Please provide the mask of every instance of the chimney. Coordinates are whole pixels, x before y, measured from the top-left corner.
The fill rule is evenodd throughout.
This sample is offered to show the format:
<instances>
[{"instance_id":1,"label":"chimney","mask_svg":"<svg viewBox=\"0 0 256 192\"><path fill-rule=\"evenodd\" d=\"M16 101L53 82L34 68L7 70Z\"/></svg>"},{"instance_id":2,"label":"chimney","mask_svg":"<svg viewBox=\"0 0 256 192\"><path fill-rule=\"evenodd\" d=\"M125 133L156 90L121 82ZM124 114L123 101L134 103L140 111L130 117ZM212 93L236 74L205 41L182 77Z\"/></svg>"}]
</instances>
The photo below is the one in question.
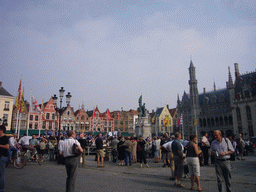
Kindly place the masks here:
<instances>
[{"instance_id":1,"label":"chimney","mask_svg":"<svg viewBox=\"0 0 256 192\"><path fill-rule=\"evenodd\" d=\"M0 87L2 87L2 82L0 82Z\"/></svg>"},{"instance_id":2,"label":"chimney","mask_svg":"<svg viewBox=\"0 0 256 192\"><path fill-rule=\"evenodd\" d=\"M167 108L169 111L169 105L167 103Z\"/></svg>"},{"instance_id":3,"label":"chimney","mask_svg":"<svg viewBox=\"0 0 256 192\"><path fill-rule=\"evenodd\" d=\"M235 69L235 75L236 79L239 78L240 74L239 71L238 63L234 63Z\"/></svg>"},{"instance_id":4,"label":"chimney","mask_svg":"<svg viewBox=\"0 0 256 192\"><path fill-rule=\"evenodd\" d=\"M204 87L203 89L204 95L206 93L206 89Z\"/></svg>"}]
</instances>

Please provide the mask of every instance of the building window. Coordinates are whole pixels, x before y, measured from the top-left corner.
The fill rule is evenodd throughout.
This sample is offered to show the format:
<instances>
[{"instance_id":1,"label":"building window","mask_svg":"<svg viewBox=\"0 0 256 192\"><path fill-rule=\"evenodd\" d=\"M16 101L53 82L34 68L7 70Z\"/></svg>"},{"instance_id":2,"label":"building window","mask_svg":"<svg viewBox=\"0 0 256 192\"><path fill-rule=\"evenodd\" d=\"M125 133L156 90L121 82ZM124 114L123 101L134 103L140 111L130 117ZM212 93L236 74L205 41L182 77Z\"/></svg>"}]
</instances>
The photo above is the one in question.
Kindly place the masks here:
<instances>
[{"instance_id":1,"label":"building window","mask_svg":"<svg viewBox=\"0 0 256 192\"><path fill-rule=\"evenodd\" d=\"M246 109L247 120L250 121L252 120L251 115L251 110L249 106L247 106Z\"/></svg>"},{"instance_id":2,"label":"building window","mask_svg":"<svg viewBox=\"0 0 256 192\"><path fill-rule=\"evenodd\" d=\"M223 126L223 119L224 118L220 117L220 126Z\"/></svg>"},{"instance_id":3,"label":"building window","mask_svg":"<svg viewBox=\"0 0 256 192\"><path fill-rule=\"evenodd\" d=\"M81 118L81 120L84 120L84 115L82 115Z\"/></svg>"},{"instance_id":4,"label":"building window","mask_svg":"<svg viewBox=\"0 0 256 192\"><path fill-rule=\"evenodd\" d=\"M42 128L45 129L46 127L46 121L43 121L43 123Z\"/></svg>"},{"instance_id":5,"label":"building window","mask_svg":"<svg viewBox=\"0 0 256 192\"><path fill-rule=\"evenodd\" d=\"M55 120L55 113L52 113L52 120Z\"/></svg>"},{"instance_id":6,"label":"building window","mask_svg":"<svg viewBox=\"0 0 256 192\"><path fill-rule=\"evenodd\" d=\"M35 124L34 128L37 129L38 129L38 123L35 123Z\"/></svg>"},{"instance_id":7,"label":"building window","mask_svg":"<svg viewBox=\"0 0 256 192\"><path fill-rule=\"evenodd\" d=\"M58 122L55 122L55 129L58 129Z\"/></svg>"},{"instance_id":8,"label":"building window","mask_svg":"<svg viewBox=\"0 0 256 192\"><path fill-rule=\"evenodd\" d=\"M203 126L206 127L206 119L204 117L203 122Z\"/></svg>"},{"instance_id":9,"label":"building window","mask_svg":"<svg viewBox=\"0 0 256 192\"><path fill-rule=\"evenodd\" d=\"M3 114L3 120L8 120L8 114Z\"/></svg>"},{"instance_id":10,"label":"building window","mask_svg":"<svg viewBox=\"0 0 256 192\"><path fill-rule=\"evenodd\" d=\"M67 115L69 116L70 115L70 111L67 111Z\"/></svg>"},{"instance_id":11,"label":"building window","mask_svg":"<svg viewBox=\"0 0 256 192\"><path fill-rule=\"evenodd\" d=\"M236 111L237 117L237 121L240 122L241 122L241 113L239 108L237 108Z\"/></svg>"},{"instance_id":12,"label":"building window","mask_svg":"<svg viewBox=\"0 0 256 192\"><path fill-rule=\"evenodd\" d=\"M249 137L253 137L254 135L253 130L253 126L250 124L248 125Z\"/></svg>"},{"instance_id":13,"label":"building window","mask_svg":"<svg viewBox=\"0 0 256 192\"><path fill-rule=\"evenodd\" d=\"M219 126L219 121L218 117L215 118L216 126Z\"/></svg>"},{"instance_id":14,"label":"building window","mask_svg":"<svg viewBox=\"0 0 256 192\"><path fill-rule=\"evenodd\" d=\"M38 121L38 115L35 115L35 121Z\"/></svg>"},{"instance_id":15,"label":"building window","mask_svg":"<svg viewBox=\"0 0 256 192\"><path fill-rule=\"evenodd\" d=\"M210 120L208 117L207 122L208 127L212 126L211 125Z\"/></svg>"},{"instance_id":16,"label":"building window","mask_svg":"<svg viewBox=\"0 0 256 192\"><path fill-rule=\"evenodd\" d=\"M51 129L52 129L52 122L49 122L49 124L48 128Z\"/></svg>"},{"instance_id":17,"label":"building window","mask_svg":"<svg viewBox=\"0 0 256 192\"><path fill-rule=\"evenodd\" d=\"M33 124L31 123L29 123L29 129L32 129L33 128Z\"/></svg>"},{"instance_id":18,"label":"building window","mask_svg":"<svg viewBox=\"0 0 256 192\"><path fill-rule=\"evenodd\" d=\"M50 118L50 113L46 113L46 119L49 120Z\"/></svg>"},{"instance_id":19,"label":"building window","mask_svg":"<svg viewBox=\"0 0 256 192\"><path fill-rule=\"evenodd\" d=\"M214 127L214 118L211 118L211 126Z\"/></svg>"},{"instance_id":20,"label":"building window","mask_svg":"<svg viewBox=\"0 0 256 192\"><path fill-rule=\"evenodd\" d=\"M30 115L30 121L33 121L33 115Z\"/></svg>"},{"instance_id":21,"label":"building window","mask_svg":"<svg viewBox=\"0 0 256 192\"><path fill-rule=\"evenodd\" d=\"M10 103L9 101L5 101L4 110L5 111L9 111L9 107Z\"/></svg>"},{"instance_id":22,"label":"building window","mask_svg":"<svg viewBox=\"0 0 256 192\"><path fill-rule=\"evenodd\" d=\"M250 97L250 93L249 90L245 90L245 92L244 93L246 98L249 98Z\"/></svg>"},{"instance_id":23,"label":"building window","mask_svg":"<svg viewBox=\"0 0 256 192\"><path fill-rule=\"evenodd\" d=\"M224 121L225 125L228 125L228 119L226 115L224 118Z\"/></svg>"},{"instance_id":24,"label":"building window","mask_svg":"<svg viewBox=\"0 0 256 192\"><path fill-rule=\"evenodd\" d=\"M229 124L232 125L233 125L233 120L232 116L229 116Z\"/></svg>"}]
</instances>

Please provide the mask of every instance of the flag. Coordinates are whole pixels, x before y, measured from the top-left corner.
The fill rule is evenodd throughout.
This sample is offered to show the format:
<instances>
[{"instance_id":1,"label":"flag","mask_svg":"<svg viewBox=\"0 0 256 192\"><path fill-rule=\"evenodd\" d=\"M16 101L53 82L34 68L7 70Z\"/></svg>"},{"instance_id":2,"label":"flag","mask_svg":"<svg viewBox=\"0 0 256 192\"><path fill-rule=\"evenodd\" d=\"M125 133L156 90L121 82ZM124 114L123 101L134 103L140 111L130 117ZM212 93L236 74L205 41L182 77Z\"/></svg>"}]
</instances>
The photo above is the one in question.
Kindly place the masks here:
<instances>
[{"instance_id":1,"label":"flag","mask_svg":"<svg viewBox=\"0 0 256 192\"><path fill-rule=\"evenodd\" d=\"M96 116L95 109L93 109L93 118L97 117Z\"/></svg>"},{"instance_id":2,"label":"flag","mask_svg":"<svg viewBox=\"0 0 256 192\"><path fill-rule=\"evenodd\" d=\"M20 79L20 82L18 90L18 96L16 97L15 106L17 109L21 110L20 106L21 96L21 89L22 79Z\"/></svg>"},{"instance_id":3,"label":"flag","mask_svg":"<svg viewBox=\"0 0 256 192\"><path fill-rule=\"evenodd\" d=\"M81 116L80 104L79 106L79 111L78 115Z\"/></svg>"},{"instance_id":4,"label":"flag","mask_svg":"<svg viewBox=\"0 0 256 192\"><path fill-rule=\"evenodd\" d=\"M118 111L117 114L117 120L119 120L120 113Z\"/></svg>"},{"instance_id":5,"label":"flag","mask_svg":"<svg viewBox=\"0 0 256 192\"><path fill-rule=\"evenodd\" d=\"M183 124L183 119L182 114L181 114L176 124L177 128L181 125Z\"/></svg>"},{"instance_id":6,"label":"flag","mask_svg":"<svg viewBox=\"0 0 256 192\"><path fill-rule=\"evenodd\" d=\"M111 115L109 110L107 108L107 115L108 119L111 119Z\"/></svg>"},{"instance_id":7,"label":"flag","mask_svg":"<svg viewBox=\"0 0 256 192\"><path fill-rule=\"evenodd\" d=\"M31 99L32 101L32 106L31 110L33 110L30 112L38 113L42 113L42 111L39 105L38 104L38 103L33 95Z\"/></svg>"},{"instance_id":8,"label":"flag","mask_svg":"<svg viewBox=\"0 0 256 192\"><path fill-rule=\"evenodd\" d=\"M194 125L195 127L197 124L197 116L195 114Z\"/></svg>"},{"instance_id":9,"label":"flag","mask_svg":"<svg viewBox=\"0 0 256 192\"><path fill-rule=\"evenodd\" d=\"M169 116L168 114L164 120L164 125L165 127L169 126Z\"/></svg>"},{"instance_id":10,"label":"flag","mask_svg":"<svg viewBox=\"0 0 256 192\"><path fill-rule=\"evenodd\" d=\"M155 115L152 119L152 124L155 124Z\"/></svg>"},{"instance_id":11,"label":"flag","mask_svg":"<svg viewBox=\"0 0 256 192\"><path fill-rule=\"evenodd\" d=\"M45 120L44 109L44 103L42 98L42 113L41 111L42 117L43 122Z\"/></svg>"},{"instance_id":12,"label":"flag","mask_svg":"<svg viewBox=\"0 0 256 192\"><path fill-rule=\"evenodd\" d=\"M24 84L23 86L22 94L21 103L21 110L19 111L24 112L25 111L25 107L24 94Z\"/></svg>"}]
</instances>

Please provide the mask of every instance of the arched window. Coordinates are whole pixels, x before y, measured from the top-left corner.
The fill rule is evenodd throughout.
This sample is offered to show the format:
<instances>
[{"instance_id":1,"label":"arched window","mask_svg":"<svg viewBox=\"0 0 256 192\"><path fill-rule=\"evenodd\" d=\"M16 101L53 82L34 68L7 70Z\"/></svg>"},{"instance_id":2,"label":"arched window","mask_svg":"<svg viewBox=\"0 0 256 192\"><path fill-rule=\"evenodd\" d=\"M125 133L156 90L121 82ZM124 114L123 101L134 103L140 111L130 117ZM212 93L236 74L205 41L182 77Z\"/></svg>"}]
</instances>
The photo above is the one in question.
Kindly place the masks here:
<instances>
[{"instance_id":1,"label":"arched window","mask_svg":"<svg viewBox=\"0 0 256 192\"><path fill-rule=\"evenodd\" d=\"M84 120L84 115L82 115L81 118L81 120Z\"/></svg>"},{"instance_id":2,"label":"arched window","mask_svg":"<svg viewBox=\"0 0 256 192\"><path fill-rule=\"evenodd\" d=\"M249 106L246 106L246 110L247 120L250 121L252 120L251 115L251 110Z\"/></svg>"},{"instance_id":3,"label":"arched window","mask_svg":"<svg viewBox=\"0 0 256 192\"><path fill-rule=\"evenodd\" d=\"M211 119L207 118L207 126L210 127L211 125L210 120Z\"/></svg>"},{"instance_id":4,"label":"arched window","mask_svg":"<svg viewBox=\"0 0 256 192\"><path fill-rule=\"evenodd\" d=\"M223 126L223 119L224 118L220 117L220 126Z\"/></svg>"},{"instance_id":5,"label":"arched window","mask_svg":"<svg viewBox=\"0 0 256 192\"><path fill-rule=\"evenodd\" d=\"M229 125L233 125L233 120L232 116L229 116Z\"/></svg>"},{"instance_id":6,"label":"arched window","mask_svg":"<svg viewBox=\"0 0 256 192\"><path fill-rule=\"evenodd\" d=\"M203 122L203 126L206 127L206 119L204 117Z\"/></svg>"},{"instance_id":7,"label":"arched window","mask_svg":"<svg viewBox=\"0 0 256 192\"><path fill-rule=\"evenodd\" d=\"M217 117L215 118L216 126L219 126L219 118Z\"/></svg>"},{"instance_id":8,"label":"arched window","mask_svg":"<svg viewBox=\"0 0 256 192\"><path fill-rule=\"evenodd\" d=\"M228 125L228 119L226 115L224 118L224 121L225 125Z\"/></svg>"},{"instance_id":9,"label":"arched window","mask_svg":"<svg viewBox=\"0 0 256 192\"><path fill-rule=\"evenodd\" d=\"M237 108L236 111L237 116L237 120L238 122L241 121L241 115L240 108Z\"/></svg>"},{"instance_id":10,"label":"arched window","mask_svg":"<svg viewBox=\"0 0 256 192\"><path fill-rule=\"evenodd\" d=\"M202 119L199 119L200 127L204 126L203 125Z\"/></svg>"},{"instance_id":11,"label":"arched window","mask_svg":"<svg viewBox=\"0 0 256 192\"><path fill-rule=\"evenodd\" d=\"M211 126L214 127L214 118L211 118Z\"/></svg>"}]
</instances>

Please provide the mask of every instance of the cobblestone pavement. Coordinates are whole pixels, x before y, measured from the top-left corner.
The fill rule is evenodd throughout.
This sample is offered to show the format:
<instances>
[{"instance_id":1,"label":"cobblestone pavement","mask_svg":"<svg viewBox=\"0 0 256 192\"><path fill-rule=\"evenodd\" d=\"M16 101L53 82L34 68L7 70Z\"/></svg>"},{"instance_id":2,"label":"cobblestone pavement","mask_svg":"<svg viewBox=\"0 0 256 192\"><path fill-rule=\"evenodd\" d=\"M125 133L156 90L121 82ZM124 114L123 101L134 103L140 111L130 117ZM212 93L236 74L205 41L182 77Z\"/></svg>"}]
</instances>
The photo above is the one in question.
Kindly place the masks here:
<instances>
[{"instance_id":1,"label":"cobblestone pavement","mask_svg":"<svg viewBox=\"0 0 256 192\"><path fill-rule=\"evenodd\" d=\"M78 173L76 183L76 191L155 191L159 191L163 192L168 191L190 191L190 182L188 178L183 178L182 182L187 188L180 188L173 186L174 182L169 180L170 176L170 168L162 168L162 163L155 164L152 159L148 159L148 162L151 168L140 168L140 164L135 164L131 166L119 166L118 163L114 163L110 161L105 162L105 168L97 168L94 160L94 156L86 156L86 168L78 168ZM20 170L15 169L11 164L6 169L6 191L21 192L21 191L36 192L44 192L65 191L65 185L66 177L65 166L56 164L56 162L51 162L46 160L42 166L35 163L29 163L27 166ZM247 156L245 161L239 161L231 162L233 166L232 173L232 191L236 192L247 191L256 191L256 155L248 157ZM217 185L214 166L212 165L201 167L201 184L204 191L217 191Z\"/></svg>"}]
</instances>

